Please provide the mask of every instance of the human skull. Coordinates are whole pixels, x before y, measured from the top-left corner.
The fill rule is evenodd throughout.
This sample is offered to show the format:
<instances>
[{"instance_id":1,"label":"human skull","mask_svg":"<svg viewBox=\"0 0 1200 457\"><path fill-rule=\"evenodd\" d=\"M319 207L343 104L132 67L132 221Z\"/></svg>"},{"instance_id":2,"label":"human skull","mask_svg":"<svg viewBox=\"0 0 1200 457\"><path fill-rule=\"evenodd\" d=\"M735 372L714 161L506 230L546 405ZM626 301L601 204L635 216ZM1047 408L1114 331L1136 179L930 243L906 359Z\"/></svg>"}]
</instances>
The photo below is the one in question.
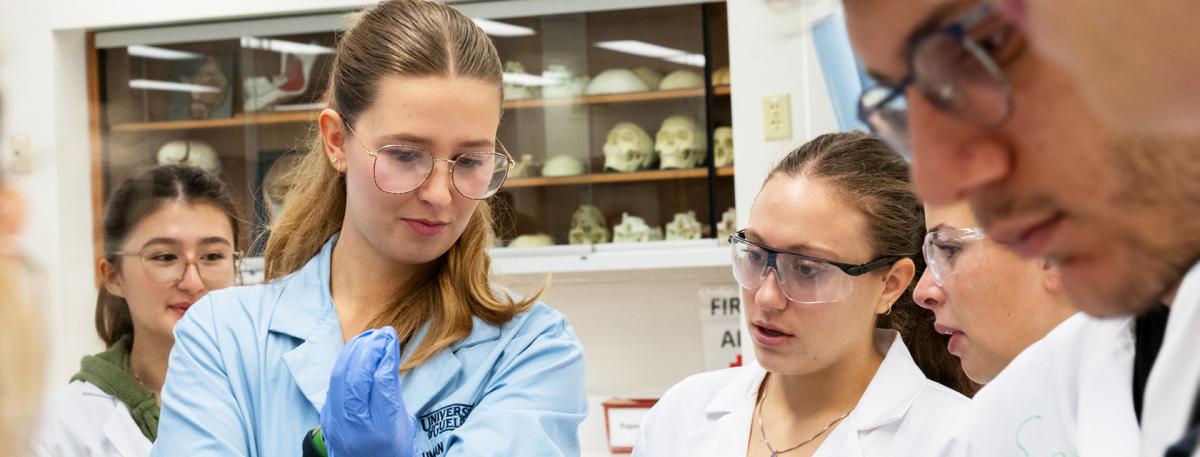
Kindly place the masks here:
<instances>
[{"instance_id":1,"label":"human skull","mask_svg":"<svg viewBox=\"0 0 1200 457\"><path fill-rule=\"evenodd\" d=\"M643 92L651 89L634 73L628 69L622 68L614 68L602 72L592 79L587 88L587 95L611 94L620 93Z\"/></svg>"},{"instance_id":2,"label":"human skull","mask_svg":"<svg viewBox=\"0 0 1200 457\"><path fill-rule=\"evenodd\" d=\"M157 153L157 161L159 165L181 164L197 167L209 173L216 173L220 171L220 162L214 149L206 143L192 140L174 140L162 145Z\"/></svg>"},{"instance_id":3,"label":"human skull","mask_svg":"<svg viewBox=\"0 0 1200 457\"><path fill-rule=\"evenodd\" d=\"M508 177L513 178L521 178L534 177L540 174L540 164L535 163L532 154L522 154L520 158L511 169L508 174Z\"/></svg>"},{"instance_id":4,"label":"human skull","mask_svg":"<svg viewBox=\"0 0 1200 457\"><path fill-rule=\"evenodd\" d=\"M583 205L574 212L572 219L572 224L569 233L569 240L570 244L599 244L608 242L609 234L606 220L600 209L592 205Z\"/></svg>"},{"instance_id":5,"label":"human skull","mask_svg":"<svg viewBox=\"0 0 1200 457\"><path fill-rule=\"evenodd\" d=\"M660 81L659 90L672 90L679 89L704 88L704 80L702 76L694 71L686 70L678 70L669 74Z\"/></svg>"},{"instance_id":6,"label":"human skull","mask_svg":"<svg viewBox=\"0 0 1200 457\"><path fill-rule=\"evenodd\" d=\"M714 86L725 85L731 85L731 75L729 67L722 67L713 71L711 79Z\"/></svg>"},{"instance_id":7,"label":"human skull","mask_svg":"<svg viewBox=\"0 0 1200 457\"><path fill-rule=\"evenodd\" d=\"M697 219L693 210L688 212L675 214L672 222L668 223L666 229L666 240L696 240L701 238L701 225Z\"/></svg>"},{"instance_id":8,"label":"human skull","mask_svg":"<svg viewBox=\"0 0 1200 457\"><path fill-rule=\"evenodd\" d=\"M631 243L661 240L663 239L662 231L661 227L649 227L642 218L635 216L631 216L627 213L623 213L621 223L614 227L613 232L613 243Z\"/></svg>"},{"instance_id":9,"label":"human skull","mask_svg":"<svg viewBox=\"0 0 1200 457\"><path fill-rule=\"evenodd\" d=\"M543 88L543 94L545 98L564 97L574 97L584 95L588 86L589 78L587 75L575 76L566 66L558 64L553 64L548 66L543 73L543 77L553 82Z\"/></svg>"},{"instance_id":10,"label":"human skull","mask_svg":"<svg viewBox=\"0 0 1200 457\"><path fill-rule=\"evenodd\" d=\"M532 90L524 85L513 83L504 83L503 88L504 100L520 100L529 99L534 97ZM507 61L504 65L504 73L521 75L526 74L525 68L521 62L517 61Z\"/></svg>"},{"instance_id":11,"label":"human skull","mask_svg":"<svg viewBox=\"0 0 1200 457\"><path fill-rule=\"evenodd\" d=\"M508 246L510 248L522 248L546 246L552 246L554 243L552 238L546 234L525 234L517 237L510 242Z\"/></svg>"},{"instance_id":12,"label":"human skull","mask_svg":"<svg viewBox=\"0 0 1200 457\"><path fill-rule=\"evenodd\" d=\"M736 232L736 209L730 206L723 214L720 222L717 224L718 240L727 240L732 234Z\"/></svg>"},{"instance_id":13,"label":"human skull","mask_svg":"<svg viewBox=\"0 0 1200 457\"><path fill-rule=\"evenodd\" d=\"M658 71L648 67L637 67L632 70L645 84L650 89L658 88L664 76Z\"/></svg>"},{"instance_id":14,"label":"human skull","mask_svg":"<svg viewBox=\"0 0 1200 457\"><path fill-rule=\"evenodd\" d=\"M656 160L654 143L648 133L635 124L628 122L620 122L612 128L608 134L603 149L605 156L605 170L628 172L651 168Z\"/></svg>"},{"instance_id":15,"label":"human skull","mask_svg":"<svg viewBox=\"0 0 1200 457\"><path fill-rule=\"evenodd\" d=\"M657 134L654 148L661 158L661 169L668 169L674 168L679 169L694 168L703 162L707 151L707 143L704 137L700 135L696 122L690 117L682 115L674 115L664 120Z\"/></svg>"},{"instance_id":16,"label":"human skull","mask_svg":"<svg viewBox=\"0 0 1200 457\"><path fill-rule=\"evenodd\" d=\"M584 164L576 157L565 155L560 155L552 158L547 161L542 170L542 175L548 177L575 176L584 174L585 170Z\"/></svg>"},{"instance_id":17,"label":"human skull","mask_svg":"<svg viewBox=\"0 0 1200 457\"><path fill-rule=\"evenodd\" d=\"M731 127L726 126L716 128L713 135L714 155L714 165L717 167L724 167L733 165L734 155L732 132Z\"/></svg>"}]
</instances>

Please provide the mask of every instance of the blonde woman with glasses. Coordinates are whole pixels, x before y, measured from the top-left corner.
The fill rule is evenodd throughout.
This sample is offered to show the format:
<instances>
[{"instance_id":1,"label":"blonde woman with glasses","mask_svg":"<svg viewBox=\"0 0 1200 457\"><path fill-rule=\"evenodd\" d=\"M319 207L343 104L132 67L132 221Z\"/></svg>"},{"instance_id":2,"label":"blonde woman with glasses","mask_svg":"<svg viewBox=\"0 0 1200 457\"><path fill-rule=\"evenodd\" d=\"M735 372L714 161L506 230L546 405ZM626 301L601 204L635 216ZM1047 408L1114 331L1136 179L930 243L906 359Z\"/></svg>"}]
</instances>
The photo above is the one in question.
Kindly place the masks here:
<instances>
[{"instance_id":1,"label":"blonde woman with glasses","mask_svg":"<svg viewBox=\"0 0 1200 457\"><path fill-rule=\"evenodd\" d=\"M177 328L155 456L272 456L329 455L338 457L477 456L572 456L580 454L576 429L586 415L582 349L565 317L531 297L519 298L491 283L488 249L494 236L488 200L502 185L513 160L496 139L502 108L502 65L490 38L469 19L445 4L420 0L388 0L364 9L341 36L332 64L330 82L312 145L290 177L293 185L270 235L265 254L267 284L215 293L196 306Z\"/></svg>"},{"instance_id":2,"label":"blonde woman with glasses","mask_svg":"<svg viewBox=\"0 0 1200 457\"><path fill-rule=\"evenodd\" d=\"M83 358L79 372L49 401L34 447L34 456L147 456L158 429L161 390L167 371L168 356L174 341L172 331L191 306L208 292L234 285L236 276L238 220L227 188L218 178L193 167L169 165L140 172L121 183L109 199L104 214L104 256L99 265L102 282L95 313L97 331L107 350Z\"/></svg>"}]
</instances>

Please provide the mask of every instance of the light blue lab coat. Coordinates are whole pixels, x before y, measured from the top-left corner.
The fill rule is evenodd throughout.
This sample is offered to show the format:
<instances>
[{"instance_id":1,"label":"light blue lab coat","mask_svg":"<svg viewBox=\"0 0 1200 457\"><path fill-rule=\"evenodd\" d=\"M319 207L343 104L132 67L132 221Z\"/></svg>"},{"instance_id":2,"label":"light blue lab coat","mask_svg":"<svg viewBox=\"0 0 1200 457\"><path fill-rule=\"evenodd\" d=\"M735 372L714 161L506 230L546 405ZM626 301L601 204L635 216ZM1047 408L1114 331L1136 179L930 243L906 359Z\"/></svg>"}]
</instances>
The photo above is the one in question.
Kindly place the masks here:
<instances>
[{"instance_id":1,"label":"light blue lab coat","mask_svg":"<svg viewBox=\"0 0 1200 457\"><path fill-rule=\"evenodd\" d=\"M345 342L329 290L331 253L336 236L300 271L266 285L232 288L212 292L190 309L175 328L175 343L170 356L157 439L151 457L206 456L300 457L303 435L319 423L319 412L326 398L332 368ZM475 317L471 334L417 368L400 376L406 408L419 419L418 456L579 456L577 428L587 414L582 348L564 316L539 302L528 311L497 327ZM402 363L408 359L425 330L402 353Z\"/></svg>"}]
</instances>

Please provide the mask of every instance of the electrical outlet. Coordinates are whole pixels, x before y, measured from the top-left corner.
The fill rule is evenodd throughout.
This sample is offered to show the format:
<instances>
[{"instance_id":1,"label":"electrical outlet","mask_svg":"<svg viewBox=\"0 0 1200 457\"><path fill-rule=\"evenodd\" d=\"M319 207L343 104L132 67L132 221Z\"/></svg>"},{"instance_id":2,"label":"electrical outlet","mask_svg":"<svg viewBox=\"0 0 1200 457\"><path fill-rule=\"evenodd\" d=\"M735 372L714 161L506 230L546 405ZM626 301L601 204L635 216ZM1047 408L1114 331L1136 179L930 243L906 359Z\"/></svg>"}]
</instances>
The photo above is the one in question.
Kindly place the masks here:
<instances>
[{"instance_id":1,"label":"electrical outlet","mask_svg":"<svg viewBox=\"0 0 1200 457\"><path fill-rule=\"evenodd\" d=\"M9 172L19 174L27 174L32 172L32 147L30 135L16 135L11 138L10 145L5 158L6 167Z\"/></svg>"},{"instance_id":2,"label":"electrical outlet","mask_svg":"<svg viewBox=\"0 0 1200 457\"><path fill-rule=\"evenodd\" d=\"M792 139L792 129L790 95L785 94L776 96L768 96L763 98L763 109L764 137L766 141L784 141Z\"/></svg>"}]
</instances>

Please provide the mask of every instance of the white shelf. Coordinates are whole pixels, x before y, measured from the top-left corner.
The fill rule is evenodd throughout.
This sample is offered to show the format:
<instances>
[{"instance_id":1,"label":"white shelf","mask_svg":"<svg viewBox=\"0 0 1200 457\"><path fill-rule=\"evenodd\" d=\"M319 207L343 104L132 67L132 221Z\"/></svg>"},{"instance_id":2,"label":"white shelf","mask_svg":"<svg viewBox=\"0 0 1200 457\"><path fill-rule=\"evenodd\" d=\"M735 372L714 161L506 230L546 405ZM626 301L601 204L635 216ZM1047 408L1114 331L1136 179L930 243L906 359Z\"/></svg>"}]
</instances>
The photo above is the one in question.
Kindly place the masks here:
<instances>
[{"instance_id":1,"label":"white shelf","mask_svg":"<svg viewBox=\"0 0 1200 457\"><path fill-rule=\"evenodd\" d=\"M731 265L730 250L726 242L713 239L678 241L659 241L643 243L613 243L593 245L564 245L524 248L494 248L490 250L493 260L493 270L500 274L523 274L585 272L719 267Z\"/></svg>"},{"instance_id":2,"label":"white shelf","mask_svg":"<svg viewBox=\"0 0 1200 457\"><path fill-rule=\"evenodd\" d=\"M548 273L563 273L720 267L731 266L730 249L726 242L713 239L679 241L658 241L643 243L611 243L595 245L563 245L523 248L492 248L493 272L510 275ZM240 271L243 286L262 283L265 264L262 257L251 257L243 260Z\"/></svg>"}]
</instances>

